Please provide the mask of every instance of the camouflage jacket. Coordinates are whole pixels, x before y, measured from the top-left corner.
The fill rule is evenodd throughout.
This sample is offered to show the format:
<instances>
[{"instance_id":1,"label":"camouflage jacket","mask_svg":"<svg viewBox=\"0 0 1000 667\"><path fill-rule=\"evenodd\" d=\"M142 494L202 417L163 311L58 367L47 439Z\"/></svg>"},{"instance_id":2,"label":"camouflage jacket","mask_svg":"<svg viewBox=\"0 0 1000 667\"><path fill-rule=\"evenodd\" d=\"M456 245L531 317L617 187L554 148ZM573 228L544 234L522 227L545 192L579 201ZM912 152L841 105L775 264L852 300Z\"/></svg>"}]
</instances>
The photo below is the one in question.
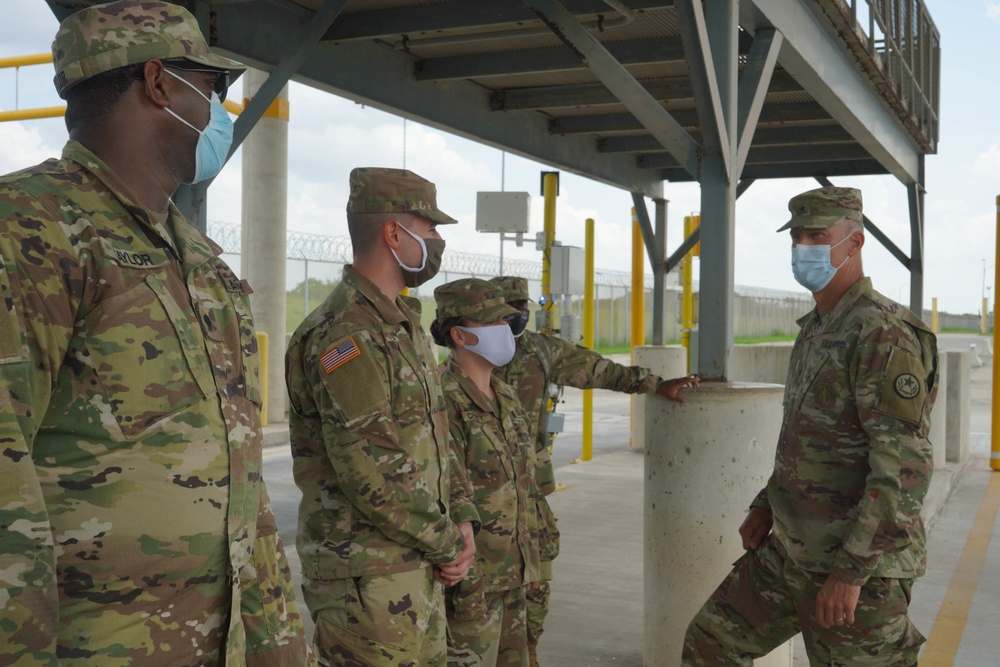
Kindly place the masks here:
<instances>
[{"instance_id":1,"label":"camouflage jacket","mask_svg":"<svg viewBox=\"0 0 1000 667\"><path fill-rule=\"evenodd\" d=\"M286 358L286 379L291 401L290 424L294 477L304 496L300 505L297 544L304 576L314 579L335 579L400 572L455 559L463 541L457 523L478 520L465 471L449 463L448 420L436 366L420 324L420 301L410 297L387 298L376 285L347 265L341 281L322 304L307 317L292 336Z\"/></svg>"},{"instance_id":2,"label":"camouflage jacket","mask_svg":"<svg viewBox=\"0 0 1000 667\"><path fill-rule=\"evenodd\" d=\"M260 396L256 340L248 302L249 289L218 256L221 250L172 209L158 217L131 202L119 178L79 142L68 143L61 158L0 178L0 285L5 307L0 309L0 476L0 597L5 607L0 632L0 664L54 664L67 659L78 665L191 664L225 659L227 664L305 665L307 646L287 566L261 476Z\"/></svg>"},{"instance_id":3,"label":"camouflage jacket","mask_svg":"<svg viewBox=\"0 0 1000 667\"><path fill-rule=\"evenodd\" d=\"M497 369L498 376L515 389L525 412L528 416L532 439L535 443L538 468L536 472L536 481L543 494L549 495L556 489L546 426L547 412L547 399L546 390L549 384L569 386L582 389L597 388L629 393L654 394L661 379L646 369L621 365L606 358L597 353L550 334L526 331L518 339L514 358L505 367Z\"/></svg>"},{"instance_id":4,"label":"camouflage jacket","mask_svg":"<svg viewBox=\"0 0 1000 667\"><path fill-rule=\"evenodd\" d=\"M473 489L473 498L482 526L476 537L476 557L474 570L467 579L460 583L458 595L510 590L539 579L539 556L537 540L537 499L540 495L534 482L534 449L525 415L512 388L493 376L491 383L496 399L495 403L483 394L452 356L442 377L442 384L449 416L451 444L457 463L466 469Z\"/></svg>"},{"instance_id":5,"label":"camouflage jacket","mask_svg":"<svg viewBox=\"0 0 1000 667\"><path fill-rule=\"evenodd\" d=\"M869 576L912 578L925 572L925 530L919 513L932 474L932 451L928 441L929 417L936 391L936 337L909 311L874 291L867 277L856 283L830 312L820 315L816 309L798 321L801 328L793 350L784 398L784 417L777 447L774 473L754 504L771 507L775 534L796 564L807 571L831 572L848 583L863 584Z\"/></svg>"}]
</instances>

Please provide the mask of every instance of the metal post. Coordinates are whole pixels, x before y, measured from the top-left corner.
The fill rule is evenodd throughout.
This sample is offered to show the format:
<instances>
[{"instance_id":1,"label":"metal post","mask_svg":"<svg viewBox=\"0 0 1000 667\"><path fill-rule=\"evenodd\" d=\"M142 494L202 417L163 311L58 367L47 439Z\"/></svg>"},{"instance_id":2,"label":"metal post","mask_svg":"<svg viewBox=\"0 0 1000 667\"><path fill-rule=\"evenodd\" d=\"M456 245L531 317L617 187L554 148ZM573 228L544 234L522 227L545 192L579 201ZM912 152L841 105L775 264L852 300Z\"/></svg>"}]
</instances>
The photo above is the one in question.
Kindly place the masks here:
<instances>
[{"instance_id":1,"label":"metal post","mask_svg":"<svg viewBox=\"0 0 1000 667\"><path fill-rule=\"evenodd\" d=\"M1000 471L1000 364L994 356L992 363L991 451L991 469ZM1000 256L1000 196L997 196L996 201L997 210L996 215L996 246L994 259L995 271L995 285L1000 285L1000 262L997 261ZM997 332L998 327L994 325L993 338L993 350L1000 350L1000 339Z\"/></svg>"},{"instance_id":2,"label":"metal post","mask_svg":"<svg viewBox=\"0 0 1000 667\"><path fill-rule=\"evenodd\" d=\"M681 342L685 349L686 361L686 371L690 374L692 366L690 353L691 347L691 331L694 325L693 288L693 252L688 252L681 261L682 301L682 325ZM694 216L684 216L684 232L685 238L689 237L695 228Z\"/></svg>"},{"instance_id":3,"label":"metal post","mask_svg":"<svg viewBox=\"0 0 1000 667\"><path fill-rule=\"evenodd\" d=\"M653 267L653 318L652 345L664 345L665 341L664 323L665 317L665 297L666 275L664 262L660 262ZM655 215L655 242L660 257L666 259L667 230L666 226L667 208L667 200L661 199L654 199Z\"/></svg>"},{"instance_id":4,"label":"metal post","mask_svg":"<svg viewBox=\"0 0 1000 667\"><path fill-rule=\"evenodd\" d=\"M923 308L924 250L923 238L924 234L924 186L925 182L924 161L924 156L920 155L918 164L919 176L919 181L907 185L910 217L911 237L910 270L910 310L917 316L922 318Z\"/></svg>"},{"instance_id":5,"label":"metal post","mask_svg":"<svg viewBox=\"0 0 1000 667\"><path fill-rule=\"evenodd\" d=\"M644 345L645 332L644 317L644 248L642 235L639 223L637 219L634 207L632 213L632 265L630 345L633 349L631 353L634 363L634 347Z\"/></svg>"},{"instance_id":6,"label":"metal post","mask_svg":"<svg viewBox=\"0 0 1000 667\"><path fill-rule=\"evenodd\" d=\"M721 110L719 121L725 125L724 132L717 133L726 138L728 144L706 154L703 163L701 186L702 249L700 271L698 332L698 373L704 378L726 382L728 378L733 336L734 247L735 239L735 205L738 174L730 172L737 161L724 158L736 155L738 60L738 0L718 0L705 5L706 27L713 57L714 71L718 86Z\"/></svg>"},{"instance_id":7,"label":"metal post","mask_svg":"<svg viewBox=\"0 0 1000 667\"><path fill-rule=\"evenodd\" d=\"M309 261L307 257L304 260L305 279L304 288L304 316L308 316L311 311L309 297Z\"/></svg>"},{"instance_id":8,"label":"metal post","mask_svg":"<svg viewBox=\"0 0 1000 667\"><path fill-rule=\"evenodd\" d=\"M594 349L595 344L594 327L594 259L595 254L594 241L594 220L588 218L585 222L585 264L584 287L583 320L583 346L589 349ZM592 460L593 438L593 389L585 389L583 393L583 424L581 461L588 461Z\"/></svg>"},{"instance_id":9,"label":"metal post","mask_svg":"<svg viewBox=\"0 0 1000 667\"><path fill-rule=\"evenodd\" d=\"M558 172L543 172L544 222L544 243L542 269L542 283L541 287L543 303L541 304L543 313L541 331L549 331L553 329L553 315L554 305L551 290L551 255L556 233L556 199L558 195L558 186L559 176Z\"/></svg>"}]
</instances>

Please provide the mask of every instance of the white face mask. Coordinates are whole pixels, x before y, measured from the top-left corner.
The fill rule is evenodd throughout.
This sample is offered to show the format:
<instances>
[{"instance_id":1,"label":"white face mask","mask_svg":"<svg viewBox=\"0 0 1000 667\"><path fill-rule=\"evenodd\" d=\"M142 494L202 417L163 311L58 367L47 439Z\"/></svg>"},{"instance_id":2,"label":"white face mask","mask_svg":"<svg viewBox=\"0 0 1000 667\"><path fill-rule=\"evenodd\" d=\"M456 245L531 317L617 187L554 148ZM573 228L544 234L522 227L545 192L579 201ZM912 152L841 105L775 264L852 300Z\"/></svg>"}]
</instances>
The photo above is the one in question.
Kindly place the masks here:
<instances>
[{"instance_id":1,"label":"white face mask","mask_svg":"<svg viewBox=\"0 0 1000 667\"><path fill-rule=\"evenodd\" d=\"M475 335L480 341L475 344L465 344L465 349L474 352L488 361L495 366L503 366L510 362L514 355L516 342L509 325L505 322L501 324L472 328L456 326L461 331Z\"/></svg>"}]
</instances>

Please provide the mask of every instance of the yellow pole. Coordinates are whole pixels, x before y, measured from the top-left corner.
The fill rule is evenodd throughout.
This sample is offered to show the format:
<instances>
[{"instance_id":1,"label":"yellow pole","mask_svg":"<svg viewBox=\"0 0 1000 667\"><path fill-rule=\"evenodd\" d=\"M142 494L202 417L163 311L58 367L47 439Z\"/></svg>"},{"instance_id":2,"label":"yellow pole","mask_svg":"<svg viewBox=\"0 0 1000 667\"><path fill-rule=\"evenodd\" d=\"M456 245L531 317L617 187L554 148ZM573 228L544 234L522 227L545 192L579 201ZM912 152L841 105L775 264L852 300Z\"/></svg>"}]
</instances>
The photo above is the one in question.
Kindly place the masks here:
<instances>
[{"instance_id":1,"label":"yellow pole","mask_svg":"<svg viewBox=\"0 0 1000 667\"><path fill-rule=\"evenodd\" d=\"M981 330L981 334L986 335L988 332L988 297L983 297L982 301Z\"/></svg>"},{"instance_id":2,"label":"yellow pole","mask_svg":"<svg viewBox=\"0 0 1000 667\"><path fill-rule=\"evenodd\" d=\"M23 66L38 65L52 63L52 55L50 51L46 53L42 53L20 56L6 57L0 58L0 69L9 68L18 68Z\"/></svg>"},{"instance_id":3,"label":"yellow pole","mask_svg":"<svg viewBox=\"0 0 1000 667\"><path fill-rule=\"evenodd\" d=\"M991 450L991 469L1000 471L1000 365L994 357L992 361ZM994 259L995 269L995 285L1000 285L1000 245L1000 196L996 196L997 212L996 228L997 230L995 255ZM1000 340L997 333L997 327L994 325L993 338L993 347L995 351L1000 349Z\"/></svg>"},{"instance_id":4,"label":"yellow pole","mask_svg":"<svg viewBox=\"0 0 1000 667\"><path fill-rule=\"evenodd\" d=\"M24 109L5 111L0 111L0 122L17 121L59 117L64 115L66 110L66 105L57 106L29 109Z\"/></svg>"},{"instance_id":5,"label":"yellow pole","mask_svg":"<svg viewBox=\"0 0 1000 667\"><path fill-rule=\"evenodd\" d=\"M594 219L587 219L585 223L585 264L584 287L583 320L583 346L589 349L594 349L595 344L594 329L595 313L594 290L595 276ZM581 460L586 461L592 460L593 440L593 390L587 388L583 393L583 427Z\"/></svg>"},{"instance_id":6,"label":"yellow pole","mask_svg":"<svg viewBox=\"0 0 1000 667\"><path fill-rule=\"evenodd\" d=\"M932 300L932 307L931 328L933 333L939 333L939 321L938 300L935 296Z\"/></svg>"},{"instance_id":7,"label":"yellow pole","mask_svg":"<svg viewBox=\"0 0 1000 667\"><path fill-rule=\"evenodd\" d=\"M682 260L681 265L682 291L682 344L685 348L686 358L686 369L689 373L691 368L690 349L690 343L691 331L694 326L693 281L693 252L688 252ZM696 228L695 216L684 216L684 236L686 240Z\"/></svg>"},{"instance_id":8,"label":"yellow pole","mask_svg":"<svg viewBox=\"0 0 1000 667\"><path fill-rule=\"evenodd\" d=\"M262 426L268 425L268 414L267 410L268 396L268 349L269 343L268 338L268 334L264 332L256 332L258 346L260 383L261 387L261 396L262 404L260 417Z\"/></svg>"},{"instance_id":9,"label":"yellow pole","mask_svg":"<svg viewBox=\"0 0 1000 667\"><path fill-rule=\"evenodd\" d=\"M551 251L555 241L556 231L556 199L558 195L558 172L543 172L544 221L544 241L541 290L544 301L542 305L544 315L542 330L547 332L553 329L554 306L551 290Z\"/></svg>"},{"instance_id":10,"label":"yellow pole","mask_svg":"<svg viewBox=\"0 0 1000 667\"><path fill-rule=\"evenodd\" d=\"M630 361L635 364L635 348L644 344L644 247L640 225L634 206L631 210L632 216L632 268L630 340ZM634 405L635 399L633 395L630 399L630 425L634 430Z\"/></svg>"}]
</instances>

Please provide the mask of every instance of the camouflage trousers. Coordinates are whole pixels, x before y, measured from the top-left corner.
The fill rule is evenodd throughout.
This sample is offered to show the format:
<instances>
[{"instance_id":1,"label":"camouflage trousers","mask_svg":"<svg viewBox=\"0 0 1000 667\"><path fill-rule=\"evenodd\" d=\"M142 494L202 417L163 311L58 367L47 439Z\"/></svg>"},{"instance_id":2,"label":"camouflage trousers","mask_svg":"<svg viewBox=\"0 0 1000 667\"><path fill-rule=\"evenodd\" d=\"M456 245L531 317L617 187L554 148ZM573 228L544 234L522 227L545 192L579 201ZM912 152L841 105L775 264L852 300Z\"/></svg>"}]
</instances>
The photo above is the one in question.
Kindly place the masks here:
<instances>
[{"instance_id":1,"label":"camouflage trousers","mask_svg":"<svg viewBox=\"0 0 1000 667\"><path fill-rule=\"evenodd\" d=\"M549 582L552 578L552 561L559 555L560 541L560 535L555 517L545 498L538 505L539 543L541 555L541 580L538 588L527 592L527 606L528 640L530 644L537 644L544 630L544 622L548 612L551 589Z\"/></svg>"},{"instance_id":2,"label":"camouflage trousers","mask_svg":"<svg viewBox=\"0 0 1000 667\"><path fill-rule=\"evenodd\" d=\"M525 587L519 587L511 590L485 593L486 615L470 620L457 620L450 607L448 611L448 667L528 667L525 604Z\"/></svg>"},{"instance_id":3,"label":"camouflage trousers","mask_svg":"<svg viewBox=\"0 0 1000 667\"><path fill-rule=\"evenodd\" d=\"M447 654L446 625L443 590L433 577L433 568L425 567L413 571L384 575L320 581L305 579L303 583L304 599L315 623L314 643L322 667L445 667Z\"/></svg>"},{"instance_id":4,"label":"camouflage trousers","mask_svg":"<svg viewBox=\"0 0 1000 667\"><path fill-rule=\"evenodd\" d=\"M682 666L687 667L751 666L754 659L765 655L801 631L811 665L839 667L910 667L916 664L920 647L925 640L907 616L913 580L872 578L862 588L853 624L823 628L818 624L815 613L816 597L829 574L804 571L796 568L772 535L756 551L749 551L736 562L732 571L712 595L689 625L684 644Z\"/></svg>"}]
</instances>

